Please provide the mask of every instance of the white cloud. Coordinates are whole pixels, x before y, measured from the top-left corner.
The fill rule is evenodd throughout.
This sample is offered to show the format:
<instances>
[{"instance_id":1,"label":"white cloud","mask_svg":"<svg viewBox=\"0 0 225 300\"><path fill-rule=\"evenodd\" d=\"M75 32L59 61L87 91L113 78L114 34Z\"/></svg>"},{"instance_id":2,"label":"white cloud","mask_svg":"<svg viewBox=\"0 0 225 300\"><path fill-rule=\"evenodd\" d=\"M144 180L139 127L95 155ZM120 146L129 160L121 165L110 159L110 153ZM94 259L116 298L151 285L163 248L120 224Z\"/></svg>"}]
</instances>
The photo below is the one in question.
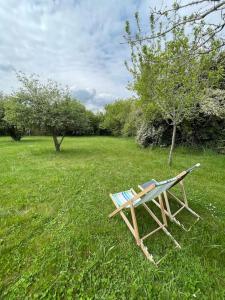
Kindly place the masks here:
<instances>
[{"instance_id":1,"label":"white cloud","mask_svg":"<svg viewBox=\"0 0 225 300\"><path fill-rule=\"evenodd\" d=\"M0 30L1 34L0 53L0 88L6 92L18 86L14 70L20 70L26 73L38 73L43 78L51 78L69 86L77 96L88 92L92 95L87 99L80 97L88 106L96 109L116 98L129 96L126 87L129 75L124 65L124 60L130 57L128 46L123 44L124 24L126 19L130 19L140 6L135 0L112 1L98 0L25 0L1 0L0 9ZM149 1L142 1L141 7L145 4Z\"/></svg>"},{"instance_id":2,"label":"white cloud","mask_svg":"<svg viewBox=\"0 0 225 300\"><path fill-rule=\"evenodd\" d=\"M104 105L111 102L117 98L114 94L107 93L103 92L97 92L96 89L79 89L72 87L71 88L71 93L74 98L78 99L84 103L87 108L93 111L97 111L102 110Z\"/></svg>"},{"instance_id":3,"label":"white cloud","mask_svg":"<svg viewBox=\"0 0 225 300\"><path fill-rule=\"evenodd\" d=\"M129 59L129 50L128 45L122 44L124 31L125 20L132 20L136 10L140 12L142 23L147 32L149 28L148 19L150 6L160 5L166 2L153 0L113 0L109 1L101 0L0 0L0 7L0 90L7 92L16 88L18 83L15 74L15 70L20 70L26 73L38 73L43 78L51 78L69 86L74 95L82 100L89 108L96 110L112 100L130 95L126 87L130 76L124 65L124 60ZM165 4L170 5L173 0L168 0Z\"/></svg>"}]
</instances>

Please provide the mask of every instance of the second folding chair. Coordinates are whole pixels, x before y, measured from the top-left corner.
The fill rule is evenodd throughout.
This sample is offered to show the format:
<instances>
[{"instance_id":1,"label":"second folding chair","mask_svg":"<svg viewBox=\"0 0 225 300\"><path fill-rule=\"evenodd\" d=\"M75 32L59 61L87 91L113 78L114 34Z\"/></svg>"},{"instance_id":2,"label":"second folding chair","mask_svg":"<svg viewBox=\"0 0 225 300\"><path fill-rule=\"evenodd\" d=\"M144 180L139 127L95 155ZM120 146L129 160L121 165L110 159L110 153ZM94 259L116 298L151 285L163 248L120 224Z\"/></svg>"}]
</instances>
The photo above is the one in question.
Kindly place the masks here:
<instances>
[{"instance_id":1,"label":"second folding chair","mask_svg":"<svg viewBox=\"0 0 225 300\"><path fill-rule=\"evenodd\" d=\"M200 218L200 216L190 208L188 202L185 190L184 185L183 179L189 174L196 168L200 166L200 164L199 163L182 172L179 176L169 188L163 192L163 196L165 201L166 206L165 213L168 216L170 220L179 226L186 231L190 230L194 224L198 222ZM176 217L184 208L196 218L196 221L188 228L185 227ZM167 182L168 182L174 179L172 179L166 180L168 181L157 182L155 179L152 180L138 186L142 190L151 185L154 184L157 186L163 185ZM171 193L171 187L172 189L175 185L179 184L182 193L183 199L178 198L172 191ZM178 204L180 206L179 209L172 213L170 202L170 200L168 196L171 196ZM154 199L152 200L161 210L161 207L159 203Z\"/></svg>"}]
</instances>

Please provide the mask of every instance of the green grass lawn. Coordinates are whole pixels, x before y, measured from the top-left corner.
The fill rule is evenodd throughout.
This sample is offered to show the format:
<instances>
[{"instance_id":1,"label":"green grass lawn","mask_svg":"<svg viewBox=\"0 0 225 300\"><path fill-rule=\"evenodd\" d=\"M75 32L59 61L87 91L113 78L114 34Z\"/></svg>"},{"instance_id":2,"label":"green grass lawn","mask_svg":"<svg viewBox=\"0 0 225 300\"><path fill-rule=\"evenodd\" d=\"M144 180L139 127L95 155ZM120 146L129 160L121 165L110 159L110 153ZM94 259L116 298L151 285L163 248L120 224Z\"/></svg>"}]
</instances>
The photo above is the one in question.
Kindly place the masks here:
<instances>
[{"instance_id":1,"label":"green grass lawn","mask_svg":"<svg viewBox=\"0 0 225 300\"><path fill-rule=\"evenodd\" d=\"M33 137L25 138L20 142L14 142L6 137L0 138L0 299L177 299L225 299L225 157L209 151L199 151L181 148L177 149L173 168L168 168L167 163L168 149L139 149L132 139L97 137L66 138L63 144L61 153L55 153L51 139L46 137ZM202 166L185 179L187 193L191 207L202 216L202 220L187 233L169 222L170 231L183 247L177 251L166 235L159 231L147 241L147 245L156 258L168 253L168 255L157 268L145 259L125 224L119 216L109 220L107 215L115 208L109 197L109 192L116 192L132 187L136 189L137 185L153 178L161 180L175 175L199 161ZM154 226L154 220L148 219L140 207L138 211L139 225L142 231ZM188 215L183 212L178 219L188 222Z\"/></svg>"}]
</instances>

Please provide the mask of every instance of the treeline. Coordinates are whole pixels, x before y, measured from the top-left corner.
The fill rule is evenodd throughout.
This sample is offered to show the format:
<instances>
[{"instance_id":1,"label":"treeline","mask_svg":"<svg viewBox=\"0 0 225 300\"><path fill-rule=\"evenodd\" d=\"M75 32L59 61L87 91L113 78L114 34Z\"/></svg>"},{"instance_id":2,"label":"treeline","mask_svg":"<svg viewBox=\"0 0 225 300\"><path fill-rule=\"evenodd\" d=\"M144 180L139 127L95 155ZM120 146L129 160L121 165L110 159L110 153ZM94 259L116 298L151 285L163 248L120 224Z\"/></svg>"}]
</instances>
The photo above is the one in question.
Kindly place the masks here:
<instances>
[{"instance_id":1,"label":"treeline","mask_svg":"<svg viewBox=\"0 0 225 300\"><path fill-rule=\"evenodd\" d=\"M135 137L138 144L144 147L152 146L156 145L161 146L168 146L171 144L172 128L169 124L170 120L166 121L156 109L153 110L143 111L140 100L130 99L118 100L113 103L106 105L104 114L99 127L106 130L110 134L114 136ZM184 119L177 129L176 140L176 144L194 147L208 147L215 148L220 146L225 141L225 90L219 89L208 89L203 99L197 103L192 115Z\"/></svg>"},{"instance_id":2,"label":"treeline","mask_svg":"<svg viewBox=\"0 0 225 300\"><path fill-rule=\"evenodd\" d=\"M8 107L9 103L10 97L1 95L0 98L0 136L9 136L15 141L20 141L24 136L29 135L33 136L44 135L49 135L51 132L46 129L41 129L37 127L33 126L21 126L18 121L9 120L8 116L10 108ZM102 119L102 115L97 113L93 113L92 111L86 109L79 100L72 98L70 99L76 103L79 103L80 107L83 107L83 112L85 116L86 121L84 126L80 122L81 126L76 130L73 128L68 128L68 130L62 132L67 136L100 135L104 135L105 133L109 134L107 130L105 130L100 127L100 123Z\"/></svg>"},{"instance_id":3,"label":"treeline","mask_svg":"<svg viewBox=\"0 0 225 300\"><path fill-rule=\"evenodd\" d=\"M63 88L55 82L50 80L46 84L42 83L37 75L27 76L20 73L17 78L22 84L19 90L9 95L0 94L0 135L10 135L15 141L19 141L24 135L51 135L53 140L56 151L60 151L61 144L65 136L100 135L108 135L130 137L135 137L138 144L144 147L153 146L155 145L168 147L171 143L172 128L170 124L171 120L163 118L160 111L157 106L151 105L146 106L141 99L122 99L106 105L103 113L94 113L86 109L82 103L72 97L67 89ZM204 96L196 102L192 113L181 122L177 128L176 139L176 144L190 146L219 147L225 139L225 88L224 79L221 77L216 86L205 91Z\"/></svg>"}]
</instances>

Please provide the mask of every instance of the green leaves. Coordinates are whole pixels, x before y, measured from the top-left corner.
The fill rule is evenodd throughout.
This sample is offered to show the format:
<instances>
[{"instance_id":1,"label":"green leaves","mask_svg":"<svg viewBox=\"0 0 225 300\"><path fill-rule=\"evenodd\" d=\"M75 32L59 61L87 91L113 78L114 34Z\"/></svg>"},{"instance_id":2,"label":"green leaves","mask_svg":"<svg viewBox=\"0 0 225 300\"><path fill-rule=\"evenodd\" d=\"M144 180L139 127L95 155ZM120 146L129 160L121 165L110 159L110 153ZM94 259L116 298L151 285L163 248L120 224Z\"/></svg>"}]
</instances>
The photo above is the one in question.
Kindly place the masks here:
<instances>
[{"instance_id":1,"label":"green leaves","mask_svg":"<svg viewBox=\"0 0 225 300\"><path fill-rule=\"evenodd\" d=\"M210 116L213 115L225 120L225 92L224 90L216 89L207 89L206 93L202 101L201 105L201 109L205 114Z\"/></svg>"},{"instance_id":2,"label":"green leaves","mask_svg":"<svg viewBox=\"0 0 225 300\"><path fill-rule=\"evenodd\" d=\"M2 98L0 93L0 129L4 128L5 124L3 123L5 123L4 118L5 112L4 105L3 96Z\"/></svg>"},{"instance_id":3,"label":"green leaves","mask_svg":"<svg viewBox=\"0 0 225 300\"><path fill-rule=\"evenodd\" d=\"M195 33L195 39L185 34L183 24L175 27L169 40L165 40L163 36L159 36L154 39L146 39L142 36L142 42L132 42L131 35L135 37L135 30L133 35L130 31L128 38L131 49L131 55L132 67L128 68L133 76L133 83L131 87L139 96L143 105L143 109L146 110L146 106L157 108L165 120L170 120L174 123L178 124L193 111L193 108L201 99L205 89L210 85L214 85L221 77L222 72L221 68L211 69L212 63L217 54L216 42L211 43L213 51L203 56L196 55L196 39L201 33L200 27ZM158 24L153 13L150 17L150 25L153 31ZM136 31L140 36L141 30L138 14L135 14L136 24ZM177 6L173 9L177 10Z\"/></svg>"},{"instance_id":4,"label":"green leaves","mask_svg":"<svg viewBox=\"0 0 225 300\"><path fill-rule=\"evenodd\" d=\"M126 100L118 100L113 103L109 104L105 106L105 112L103 120L100 126L105 129L106 129L114 135L116 136L121 135L134 135L136 130L136 114L138 114L138 110L133 99L128 99Z\"/></svg>"},{"instance_id":5,"label":"green leaves","mask_svg":"<svg viewBox=\"0 0 225 300\"><path fill-rule=\"evenodd\" d=\"M50 134L56 137L60 135L63 136L69 133L81 135L85 133L90 128L89 119L85 107L79 102L71 97L68 88L62 88L57 82L50 80L44 83L43 83L37 75L26 76L23 72L16 75L22 86L17 92L9 96L5 104L5 114L4 119L13 126L22 131L36 129L45 134Z\"/></svg>"}]
</instances>

